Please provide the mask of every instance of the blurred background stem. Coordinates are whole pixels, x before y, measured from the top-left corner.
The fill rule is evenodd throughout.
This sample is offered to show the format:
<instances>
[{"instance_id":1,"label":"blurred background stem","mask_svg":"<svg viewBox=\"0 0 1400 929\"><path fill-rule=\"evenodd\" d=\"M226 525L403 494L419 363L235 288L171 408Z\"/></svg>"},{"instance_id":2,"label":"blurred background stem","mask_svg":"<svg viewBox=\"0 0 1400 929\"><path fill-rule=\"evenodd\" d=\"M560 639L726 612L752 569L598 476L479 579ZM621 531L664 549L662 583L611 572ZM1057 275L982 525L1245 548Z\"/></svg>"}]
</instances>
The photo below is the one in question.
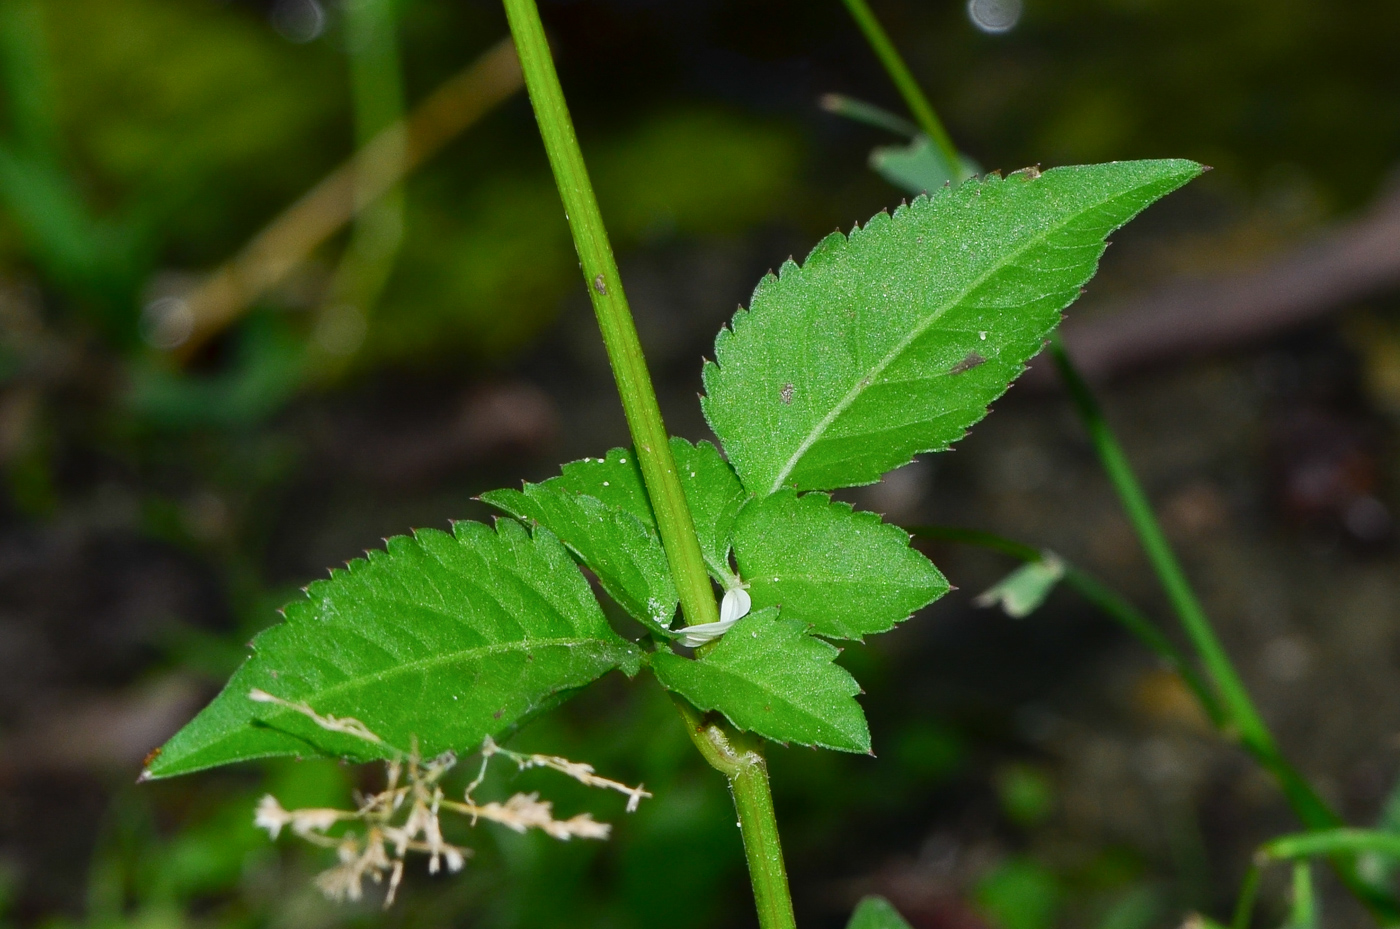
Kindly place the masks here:
<instances>
[{"instance_id":1,"label":"blurred background stem","mask_svg":"<svg viewBox=\"0 0 1400 929\"><path fill-rule=\"evenodd\" d=\"M1225 709L1227 728L1256 759L1273 774L1294 812L1308 829L1329 829L1343 825L1343 820L1318 794L1308 781L1285 760L1223 647L1172 550L1122 450L1085 381L1075 369L1057 333L1051 339L1050 351L1103 467L1150 562ZM915 78L864 0L843 0L921 127L952 162L957 163L957 151ZM1358 869L1355 856L1338 855L1332 860L1339 876L1351 892L1383 926L1400 924L1400 903L1393 894L1368 882Z\"/></svg>"},{"instance_id":2,"label":"blurred background stem","mask_svg":"<svg viewBox=\"0 0 1400 929\"><path fill-rule=\"evenodd\" d=\"M1308 829L1333 829L1345 822L1318 794L1308 781L1284 758L1268 726L1262 718L1192 588L1096 398L1074 366L1057 333L1051 340L1050 352L1099 459L1148 558L1179 619L1219 695L1227 715L1227 730L1275 777L1294 812ZM1372 884L1358 871L1355 856L1339 855L1332 858L1340 879L1384 926L1400 923L1400 906L1391 893Z\"/></svg>"},{"instance_id":3,"label":"blurred background stem","mask_svg":"<svg viewBox=\"0 0 1400 929\"><path fill-rule=\"evenodd\" d=\"M254 301L287 278L308 257L377 198L398 190L404 176L420 167L447 144L523 86L519 66L512 42L508 38L493 46L417 104L404 121L386 126L361 145L353 157L328 175L264 227L231 259L214 271L185 299L192 318L192 332L176 351L177 358L186 360L241 316Z\"/></svg>"},{"instance_id":4,"label":"blurred background stem","mask_svg":"<svg viewBox=\"0 0 1400 929\"><path fill-rule=\"evenodd\" d=\"M1148 617L1122 596L1089 573L1060 559L1063 572L1062 581L1117 622L1162 659L1188 686L1212 722L1219 727L1226 725L1227 717L1216 696L1192 666L1190 661L1157 627ZM915 537L976 546L1005 554L1029 564L1045 561L1046 553L1028 545L987 532L948 526L918 525L903 527Z\"/></svg>"},{"instance_id":5,"label":"blurred background stem","mask_svg":"<svg viewBox=\"0 0 1400 929\"><path fill-rule=\"evenodd\" d=\"M842 0L901 95L919 127L937 148L949 165L959 165L960 159L956 146L880 22L864 0Z\"/></svg>"},{"instance_id":6,"label":"blurred background stem","mask_svg":"<svg viewBox=\"0 0 1400 929\"><path fill-rule=\"evenodd\" d=\"M402 184L407 160L407 136L404 120L404 93L397 35L397 19L394 0L352 0L345 4L345 40L350 69L356 148L361 151L378 139L376 172L399 180L384 191L366 171L355 171L353 200L356 213L350 241L337 266L329 292L318 313L312 337L312 365L338 368L362 343L373 309L392 272L404 234L404 193Z\"/></svg>"}]
</instances>

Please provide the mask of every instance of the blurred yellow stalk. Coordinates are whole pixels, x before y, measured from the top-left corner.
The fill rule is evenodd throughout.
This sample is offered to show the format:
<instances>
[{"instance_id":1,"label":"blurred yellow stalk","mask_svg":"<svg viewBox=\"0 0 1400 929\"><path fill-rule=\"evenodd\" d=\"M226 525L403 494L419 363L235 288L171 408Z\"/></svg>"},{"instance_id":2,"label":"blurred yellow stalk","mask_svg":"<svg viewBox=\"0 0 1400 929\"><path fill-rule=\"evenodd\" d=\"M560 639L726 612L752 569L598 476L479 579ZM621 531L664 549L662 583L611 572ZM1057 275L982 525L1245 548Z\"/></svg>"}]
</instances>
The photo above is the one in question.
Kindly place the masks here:
<instances>
[{"instance_id":1,"label":"blurred yellow stalk","mask_svg":"<svg viewBox=\"0 0 1400 929\"><path fill-rule=\"evenodd\" d=\"M250 303L281 282L319 246L467 128L522 87L522 74L512 42L507 38L493 46L468 67L447 81L417 106L403 122L390 126L373 138L352 159L332 172L256 235L236 256L212 273L184 299L192 321L190 335L171 351L181 361L189 359L202 345L239 317Z\"/></svg>"}]
</instances>

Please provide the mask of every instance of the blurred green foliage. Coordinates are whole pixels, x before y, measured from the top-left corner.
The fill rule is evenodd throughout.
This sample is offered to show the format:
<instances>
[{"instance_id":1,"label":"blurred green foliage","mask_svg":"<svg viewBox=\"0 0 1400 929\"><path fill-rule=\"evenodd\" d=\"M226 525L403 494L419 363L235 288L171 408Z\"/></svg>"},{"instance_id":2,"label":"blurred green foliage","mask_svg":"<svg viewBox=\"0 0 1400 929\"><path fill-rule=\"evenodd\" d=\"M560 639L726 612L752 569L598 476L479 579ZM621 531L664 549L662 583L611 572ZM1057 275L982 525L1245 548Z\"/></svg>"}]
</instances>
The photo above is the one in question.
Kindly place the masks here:
<instances>
[{"instance_id":1,"label":"blurred green foliage","mask_svg":"<svg viewBox=\"0 0 1400 929\"><path fill-rule=\"evenodd\" d=\"M1062 901L1063 892L1060 883L1053 873L1031 859L1018 857L1007 860L980 880L975 891L977 903L989 920L1000 929L1048 929L1054 922Z\"/></svg>"},{"instance_id":2,"label":"blurred green foliage","mask_svg":"<svg viewBox=\"0 0 1400 929\"><path fill-rule=\"evenodd\" d=\"M533 171L500 170L463 189L442 173L434 173L410 186L407 242L399 271L366 340L366 364L467 354L484 360L517 350L550 321L561 296L577 285L577 261L548 168L540 158ZM683 109L665 112L588 147L590 168L611 233L619 249L657 240L732 235L778 213L793 194L799 166L798 139L780 126L720 111Z\"/></svg>"},{"instance_id":3,"label":"blurred green foliage","mask_svg":"<svg viewBox=\"0 0 1400 929\"><path fill-rule=\"evenodd\" d=\"M1020 826L1028 828L1042 824L1054 811L1055 799L1053 786L1046 772L1026 764L1011 764L1003 767L996 775L996 786L1003 812L1010 821Z\"/></svg>"}]
</instances>

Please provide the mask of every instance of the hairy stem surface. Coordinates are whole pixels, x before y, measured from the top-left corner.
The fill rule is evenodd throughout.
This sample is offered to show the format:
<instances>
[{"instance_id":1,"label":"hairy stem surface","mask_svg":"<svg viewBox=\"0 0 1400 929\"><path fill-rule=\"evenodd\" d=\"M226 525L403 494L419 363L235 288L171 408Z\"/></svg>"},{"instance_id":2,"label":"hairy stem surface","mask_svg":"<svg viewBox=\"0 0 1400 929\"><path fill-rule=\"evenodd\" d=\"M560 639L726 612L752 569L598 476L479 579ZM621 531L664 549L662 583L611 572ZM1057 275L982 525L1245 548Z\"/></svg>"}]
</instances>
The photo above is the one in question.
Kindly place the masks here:
<instances>
[{"instance_id":1,"label":"hairy stem surface","mask_svg":"<svg viewBox=\"0 0 1400 929\"><path fill-rule=\"evenodd\" d=\"M615 260L534 0L503 0L527 88L566 213L587 286L601 330L656 521L688 625L718 622L718 613L691 516L681 486L661 414Z\"/></svg>"},{"instance_id":2,"label":"hairy stem surface","mask_svg":"<svg viewBox=\"0 0 1400 929\"><path fill-rule=\"evenodd\" d=\"M727 777L737 814L747 862L752 879L760 925L764 929L795 929L795 921L761 741L738 732L716 717L705 717L683 700L672 697L686 723L689 735L708 763Z\"/></svg>"},{"instance_id":3,"label":"hairy stem surface","mask_svg":"<svg viewBox=\"0 0 1400 929\"><path fill-rule=\"evenodd\" d=\"M1058 335L1051 339L1052 356L1105 471L1154 570L1220 698L1229 724L1243 746L1275 777L1294 812L1309 830L1333 829L1344 823L1281 753L1274 738L1259 713L1194 592L1098 402L1068 356ZM1331 859L1348 888L1384 926L1400 924L1400 906L1392 895L1373 886L1358 872L1354 856L1338 856Z\"/></svg>"},{"instance_id":4,"label":"hairy stem surface","mask_svg":"<svg viewBox=\"0 0 1400 929\"><path fill-rule=\"evenodd\" d=\"M618 388L662 541L688 624L718 622L718 614L693 522L680 482L653 388L607 235L549 50L534 0L503 0L527 87L566 213ZM761 929L796 929L761 741L741 735L723 723L706 723L691 706L678 699L676 703L693 740L708 763L727 777L738 816Z\"/></svg>"}]
</instances>

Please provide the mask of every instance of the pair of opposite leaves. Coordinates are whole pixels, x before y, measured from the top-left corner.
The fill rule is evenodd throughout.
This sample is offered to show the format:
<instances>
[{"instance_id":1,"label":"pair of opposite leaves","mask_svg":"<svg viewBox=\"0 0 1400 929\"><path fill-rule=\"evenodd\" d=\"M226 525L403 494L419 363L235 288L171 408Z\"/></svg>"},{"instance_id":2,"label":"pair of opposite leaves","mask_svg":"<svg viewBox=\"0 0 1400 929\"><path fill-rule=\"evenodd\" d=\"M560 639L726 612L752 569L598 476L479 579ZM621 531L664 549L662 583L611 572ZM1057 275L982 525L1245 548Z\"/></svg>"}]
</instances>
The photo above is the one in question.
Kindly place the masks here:
<instances>
[{"instance_id":1,"label":"pair of opposite leaves","mask_svg":"<svg viewBox=\"0 0 1400 929\"><path fill-rule=\"evenodd\" d=\"M617 603L663 637L677 601L635 462L625 450L565 466L559 478L482 498L533 526L510 519L400 537L317 583L284 609L285 621L257 636L251 656L211 705L167 743L146 772L156 778L271 754L328 754L368 760L416 745L423 754L476 748L486 736L499 737L615 667L632 675L646 662L662 682L703 709L719 709L741 728L783 741L868 752L869 736L851 676L831 662L838 650L825 640L883 631L947 590L946 582L896 528L814 492L871 483L917 454L945 449L982 416L1037 351L1096 268L1110 232L1203 170L1191 161L1159 160L1027 171L948 187L819 244L800 267L791 261L764 280L716 341L716 359L704 367L704 412L724 451L675 439L673 446L708 568L725 588L745 582L756 608L697 660L661 648L647 655L612 630L573 559L587 564ZM384 740L379 745L325 728L280 704L254 703L246 695L255 688L313 708L323 716L356 717Z\"/></svg>"}]
</instances>

